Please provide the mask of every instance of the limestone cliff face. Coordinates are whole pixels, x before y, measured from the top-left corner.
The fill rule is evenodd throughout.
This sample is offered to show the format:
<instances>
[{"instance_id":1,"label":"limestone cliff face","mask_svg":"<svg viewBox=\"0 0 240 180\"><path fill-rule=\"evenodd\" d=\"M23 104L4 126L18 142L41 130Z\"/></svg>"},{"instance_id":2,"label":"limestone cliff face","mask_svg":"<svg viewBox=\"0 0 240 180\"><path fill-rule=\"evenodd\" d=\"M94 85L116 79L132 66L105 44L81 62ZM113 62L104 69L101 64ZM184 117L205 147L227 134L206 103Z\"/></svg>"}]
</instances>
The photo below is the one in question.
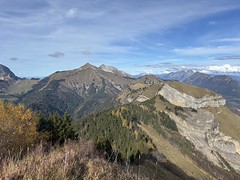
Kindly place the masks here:
<instances>
[{"instance_id":1,"label":"limestone cliff face","mask_svg":"<svg viewBox=\"0 0 240 180\"><path fill-rule=\"evenodd\" d=\"M165 85L159 90L157 94L161 95L171 103L177 106L192 108L197 109L197 112L185 111L186 118L183 119L171 112L167 112L168 114L176 123L180 133L193 143L197 149L207 156L209 160L210 160L217 165L221 166L221 164L224 164L225 168L228 169L228 165L223 161L221 157L223 157L235 170L240 171L240 146L239 142L228 136L219 131L219 124L212 113L205 109L205 107L217 107L225 105L226 103L222 96L218 95L203 95L202 97L198 98L192 96L179 91L175 89L167 84L163 84Z\"/></svg>"},{"instance_id":2,"label":"limestone cliff face","mask_svg":"<svg viewBox=\"0 0 240 180\"><path fill-rule=\"evenodd\" d=\"M217 107L222 106L226 104L226 100L221 96L219 95L212 96L208 95L206 95L201 98L195 98L191 96L184 93L182 93L168 85L169 84L164 84L164 86L158 91L158 95L161 95L171 103L177 106L195 108L193 109L198 109L204 107Z\"/></svg>"},{"instance_id":3,"label":"limestone cliff face","mask_svg":"<svg viewBox=\"0 0 240 180\"><path fill-rule=\"evenodd\" d=\"M208 143L208 144L212 149L214 151L219 153L233 168L239 171L240 171L240 146L239 142L233 139L233 138L222 133L217 130L218 131L212 132L214 131L208 131L210 132L206 133L206 139Z\"/></svg>"},{"instance_id":4,"label":"limestone cliff face","mask_svg":"<svg viewBox=\"0 0 240 180\"><path fill-rule=\"evenodd\" d=\"M215 165L221 166L221 164L224 164L225 168L228 169L227 165L222 161L221 156L232 166L235 170L240 171L240 147L239 142L235 140L231 137L225 135L219 131L219 123L215 119L213 114L206 110L201 108L194 112L190 112L186 113L187 118L183 119L180 117L175 115L174 113L168 112L169 115L176 123L180 133L195 145L196 148L208 157L208 159L212 161Z\"/></svg>"}]
</instances>

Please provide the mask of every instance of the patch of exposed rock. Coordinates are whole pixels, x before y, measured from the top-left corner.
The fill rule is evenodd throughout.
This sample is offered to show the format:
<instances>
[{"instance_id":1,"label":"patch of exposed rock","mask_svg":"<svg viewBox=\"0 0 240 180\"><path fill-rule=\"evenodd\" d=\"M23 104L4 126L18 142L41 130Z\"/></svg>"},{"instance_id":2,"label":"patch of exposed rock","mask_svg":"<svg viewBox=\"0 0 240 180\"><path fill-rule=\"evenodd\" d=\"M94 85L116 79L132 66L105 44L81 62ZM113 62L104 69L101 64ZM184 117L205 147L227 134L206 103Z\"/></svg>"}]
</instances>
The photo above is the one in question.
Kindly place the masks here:
<instances>
[{"instance_id":1,"label":"patch of exposed rock","mask_svg":"<svg viewBox=\"0 0 240 180\"><path fill-rule=\"evenodd\" d=\"M158 95L161 95L171 103L177 106L195 108L193 109L198 109L204 107L217 107L222 106L226 104L226 100L221 96L216 94L215 96L206 95L201 98L195 98L191 96L184 93L182 93L168 85L169 84L164 84L164 86L158 91Z\"/></svg>"},{"instance_id":2,"label":"patch of exposed rock","mask_svg":"<svg viewBox=\"0 0 240 180\"><path fill-rule=\"evenodd\" d=\"M136 101L140 102L144 102L148 100L149 100L149 98L143 95L139 95L136 100Z\"/></svg>"},{"instance_id":3,"label":"patch of exposed rock","mask_svg":"<svg viewBox=\"0 0 240 180\"><path fill-rule=\"evenodd\" d=\"M190 112L186 113L187 118L183 119L171 112L168 112L169 115L176 123L180 133L195 145L195 147L205 155L206 155L208 159L212 161L215 165L221 166L223 163L226 169L230 168L222 161L219 155L221 155L235 170L240 171L240 147L239 142L230 137L225 135L219 131L219 123L215 119L213 114L206 110L199 108L197 112Z\"/></svg>"}]
</instances>

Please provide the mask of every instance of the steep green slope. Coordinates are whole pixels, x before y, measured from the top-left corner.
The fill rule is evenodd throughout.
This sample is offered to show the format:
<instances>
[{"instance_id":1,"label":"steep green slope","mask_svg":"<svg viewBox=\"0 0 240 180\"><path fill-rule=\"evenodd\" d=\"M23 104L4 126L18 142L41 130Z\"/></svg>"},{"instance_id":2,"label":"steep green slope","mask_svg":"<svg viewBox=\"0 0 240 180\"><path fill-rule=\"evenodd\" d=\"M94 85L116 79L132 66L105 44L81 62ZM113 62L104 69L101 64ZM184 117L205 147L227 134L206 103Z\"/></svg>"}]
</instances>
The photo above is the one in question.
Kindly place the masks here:
<instances>
[{"instance_id":1,"label":"steep green slope","mask_svg":"<svg viewBox=\"0 0 240 180\"><path fill-rule=\"evenodd\" d=\"M60 84L60 80L58 81L54 80L56 81L52 81L43 89L39 89L35 87L35 89L26 94L21 98L24 99L20 102L22 102L29 107L30 107L34 110L42 113L46 115L52 113L56 112L62 115L66 112L68 113L72 113L75 108L75 107L79 105L79 103L83 102L83 98L79 96L74 92L65 87Z\"/></svg>"},{"instance_id":2,"label":"steep green slope","mask_svg":"<svg viewBox=\"0 0 240 180\"><path fill-rule=\"evenodd\" d=\"M147 114L142 108L135 106L123 106L121 107L115 108L92 115L81 119L77 121L77 126L80 130L80 134L85 137L87 137L94 140L98 146L102 147L103 145L110 154L112 153L119 158L126 160L131 159L135 159L139 154L148 153L149 151L154 149L154 145L152 144L151 139L146 136L137 125L139 119L154 118L154 114Z\"/></svg>"},{"instance_id":3,"label":"steep green slope","mask_svg":"<svg viewBox=\"0 0 240 180\"><path fill-rule=\"evenodd\" d=\"M175 164L165 158L165 156L156 152L155 146L152 142L151 138L138 126L141 121L148 123L155 121L158 116L139 106L133 105L124 105L126 106L121 106L79 119L78 121L74 122L75 126L79 131L80 136L95 141L96 147L105 151L109 160L124 162L124 168L134 169L132 170L141 177L153 179L157 178L166 179L193 179L191 174L187 174Z\"/></svg>"},{"instance_id":4,"label":"steep green slope","mask_svg":"<svg viewBox=\"0 0 240 180\"><path fill-rule=\"evenodd\" d=\"M137 158L139 154L148 154L150 150L156 150L157 147L158 152L166 157L166 160L174 164L182 169L186 173L193 176L198 179L203 179L208 177L223 178L229 177L231 180L236 176L235 172L229 172L215 165L206 158L201 152L197 151L193 144L191 143L178 132L178 129L175 123L166 113L157 111L155 104L161 103L166 107L168 111L172 111L177 114L185 113L183 112L187 110L172 105L161 97L158 96L137 105L130 104L118 107L83 118L82 118L75 122L77 129L79 129L82 136L93 140L99 147L104 148L113 159L117 157L123 160L131 159L133 161ZM182 158L176 161L176 151ZM158 136L152 135L154 128L155 134L159 132ZM162 148L169 144L169 148L165 149ZM187 111L192 111L189 107Z\"/></svg>"}]
</instances>

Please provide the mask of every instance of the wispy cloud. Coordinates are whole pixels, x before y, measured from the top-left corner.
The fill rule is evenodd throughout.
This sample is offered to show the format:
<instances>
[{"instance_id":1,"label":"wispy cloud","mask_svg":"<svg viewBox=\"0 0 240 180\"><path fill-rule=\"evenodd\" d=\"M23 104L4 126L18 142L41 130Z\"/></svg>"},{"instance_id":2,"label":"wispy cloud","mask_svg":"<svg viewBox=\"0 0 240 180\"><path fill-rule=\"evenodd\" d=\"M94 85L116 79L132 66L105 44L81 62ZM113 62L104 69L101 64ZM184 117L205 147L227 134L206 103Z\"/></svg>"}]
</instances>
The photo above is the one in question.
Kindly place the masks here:
<instances>
[{"instance_id":1,"label":"wispy cloud","mask_svg":"<svg viewBox=\"0 0 240 180\"><path fill-rule=\"evenodd\" d=\"M152 68L156 69L154 68L158 69L159 68L164 68L167 67L169 68L172 67L170 68L174 67L179 66L175 64L170 62L161 62L163 63L151 64L141 65L140 67Z\"/></svg>"},{"instance_id":2,"label":"wispy cloud","mask_svg":"<svg viewBox=\"0 0 240 180\"><path fill-rule=\"evenodd\" d=\"M12 3L11 4L16 10L21 11L24 16L23 18L16 13L9 13L4 7L0 7L2 16L0 16L0 27L3 34L15 35L17 31L26 35L21 40L25 40L27 35L32 41L31 35L44 38L44 40L47 36L49 41L57 40L68 45L68 42L77 46L92 47L98 51L101 47L101 52L111 53L111 51L107 52L103 49L109 50L114 49L117 47L112 48L114 42L121 40L128 41L132 38L138 39L142 36L155 32L161 33L170 28L181 26L192 21L215 13L238 8L238 4L221 1L216 3L205 0L197 3L189 0L184 3L180 3L176 0L166 1L168 0L158 1L149 0L148 3L143 3L146 1L131 1L126 3L126 1L112 1L110 2L105 0L93 1L75 1L71 3L67 3L63 0L57 1L43 1L44 3L40 4L34 3L29 0L25 0L26 4L30 3L33 10L27 7L20 9ZM27 26L29 30L25 31Z\"/></svg>"},{"instance_id":3,"label":"wispy cloud","mask_svg":"<svg viewBox=\"0 0 240 180\"><path fill-rule=\"evenodd\" d=\"M216 72L229 73L240 73L240 68L239 64L238 66L228 65L230 64L223 64L225 65L220 65L208 66L202 70L206 71L204 72L212 73Z\"/></svg>"},{"instance_id":4,"label":"wispy cloud","mask_svg":"<svg viewBox=\"0 0 240 180\"><path fill-rule=\"evenodd\" d=\"M228 45L230 46L215 46L217 47L211 46L202 47L184 48L177 48L172 51L174 52L181 55L194 56L203 56L208 55L225 54L239 54L240 50L240 46L232 46Z\"/></svg>"},{"instance_id":5,"label":"wispy cloud","mask_svg":"<svg viewBox=\"0 0 240 180\"><path fill-rule=\"evenodd\" d=\"M236 38L224 38L213 40L213 42L240 42L240 38L238 37L234 37Z\"/></svg>"},{"instance_id":6,"label":"wispy cloud","mask_svg":"<svg viewBox=\"0 0 240 180\"><path fill-rule=\"evenodd\" d=\"M65 54L61 52L57 51L55 52L48 55L48 56L56 58L63 57Z\"/></svg>"},{"instance_id":7,"label":"wispy cloud","mask_svg":"<svg viewBox=\"0 0 240 180\"><path fill-rule=\"evenodd\" d=\"M216 25L216 21L211 21L207 23L209 24L207 25Z\"/></svg>"},{"instance_id":8,"label":"wispy cloud","mask_svg":"<svg viewBox=\"0 0 240 180\"><path fill-rule=\"evenodd\" d=\"M181 71L185 71L190 70L197 71L209 74L220 73L224 74L225 73L239 73L240 75L240 65L232 65L228 64L218 65L209 65L191 64L184 64L166 63L161 63L157 64L150 64L142 66L142 72L151 72L151 74L160 74L174 72Z\"/></svg>"},{"instance_id":9,"label":"wispy cloud","mask_svg":"<svg viewBox=\"0 0 240 180\"><path fill-rule=\"evenodd\" d=\"M155 64L147 64L139 67L143 68L142 69L142 72L151 72L151 74L161 74L173 72L185 70L188 70L201 71L201 70L206 68L207 67L203 65L189 64L180 64L165 62L161 63Z\"/></svg>"},{"instance_id":10,"label":"wispy cloud","mask_svg":"<svg viewBox=\"0 0 240 180\"><path fill-rule=\"evenodd\" d=\"M180 40L177 38L169 38L172 34L185 33L185 29L191 30L190 23L207 20L203 22L206 26L208 22L213 25L215 23L209 18L224 12L230 12L239 9L240 5L237 0L230 0L226 1L222 0L202 0L198 2L190 0L185 0L184 3L177 0L151 0L147 1L143 0L116 0L112 1L106 0L79 1L75 0L27 0L9 1L5 0L0 2L0 36L1 42L0 46L1 52L0 58L8 59L13 54L18 54L25 59L36 59L32 64L36 65L37 62L41 61L45 63L49 63L47 55L51 57L63 57L63 60L68 60L69 67L78 66L84 62L87 56L92 56L97 63L116 62L117 65L122 64L133 64L136 59L141 59L141 64L150 58L155 58L163 54L172 58L179 58L178 55L194 56L207 54L216 57L217 52L219 56L236 55L240 48L236 46L208 47L203 44L196 44L200 47L195 47L191 44L192 48L184 48L189 43L181 41L184 37ZM52 62L51 67L55 68L49 69L49 73L56 70L60 67L60 63ZM222 39L219 35L219 42L233 41L238 42L236 38L230 38ZM64 59L64 53L60 52L53 52L57 49L62 50L68 55L68 59ZM216 22L216 26L220 25L219 19L211 18ZM60 68L66 68L64 62ZM124 66L128 69L136 67ZM173 51L174 47L180 47ZM221 51L227 53L222 55ZM179 60L184 64L184 60ZM91 51L87 51L89 47Z\"/></svg>"},{"instance_id":11,"label":"wispy cloud","mask_svg":"<svg viewBox=\"0 0 240 180\"><path fill-rule=\"evenodd\" d=\"M68 10L66 14L66 17L71 18L76 17L78 13L78 10L76 8L72 8Z\"/></svg>"},{"instance_id":12,"label":"wispy cloud","mask_svg":"<svg viewBox=\"0 0 240 180\"><path fill-rule=\"evenodd\" d=\"M14 61L18 60L18 58L16 57L12 57L10 58L9 59L9 60Z\"/></svg>"},{"instance_id":13,"label":"wispy cloud","mask_svg":"<svg viewBox=\"0 0 240 180\"><path fill-rule=\"evenodd\" d=\"M221 61L235 60L240 60L240 56L223 56L221 57L217 57L212 60Z\"/></svg>"},{"instance_id":14,"label":"wispy cloud","mask_svg":"<svg viewBox=\"0 0 240 180\"><path fill-rule=\"evenodd\" d=\"M205 65L187 64L164 64L164 66L161 66L160 64L158 65L145 65L142 70L135 73L134 74L144 73L147 74L165 74L173 72L191 70L196 72L196 71L208 74L229 74L236 73L240 74L240 65L232 65L228 64L220 65Z\"/></svg>"},{"instance_id":15,"label":"wispy cloud","mask_svg":"<svg viewBox=\"0 0 240 180\"><path fill-rule=\"evenodd\" d=\"M88 56L92 55L94 53L90 50L84 50L80 52L82 53L81 54Z\"/></svg>"}]
</instances>

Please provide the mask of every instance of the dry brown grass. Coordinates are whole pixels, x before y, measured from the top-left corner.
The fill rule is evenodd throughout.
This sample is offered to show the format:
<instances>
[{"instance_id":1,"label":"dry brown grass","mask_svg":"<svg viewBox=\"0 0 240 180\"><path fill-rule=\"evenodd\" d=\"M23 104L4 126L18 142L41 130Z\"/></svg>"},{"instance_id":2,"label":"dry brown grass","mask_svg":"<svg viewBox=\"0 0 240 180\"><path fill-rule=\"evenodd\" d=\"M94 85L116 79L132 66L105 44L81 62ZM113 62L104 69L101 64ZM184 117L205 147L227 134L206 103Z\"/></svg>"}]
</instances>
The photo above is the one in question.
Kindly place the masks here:
<instances>
[{"instance_id":1,"label":"dry brown grass","mask_svg":"<svg viewBox=\"0 0 240 180\"><path fill-rule=\"evenodd\" d=\"M157 96L155 102L155 107L158 112L161 112L167 109L166 108L167 106L160 100L159 96Z\"/></svg>"},{"instance_id":2,"label":"dry brown grass","mask_svg":"<svg viewBox=\"0 0 240 180\"><path fill-rule=\"evenodd\" d=\"M167 82L168 85L181 92L196 98L201 98L206 95L213 96L217 95L211 91L210 91L206 89L200 88L192 85L186 84L180 82L174 81L171 81Z\"/></svg>"},{"instance_id":3,"label":"dry brown grass","mask_svg":"<svg viewBox=\"0 0 240 180\"><path fill-rule=\"evenodd\" d=\"M178 149L160 135L158 134L156 130L149 126L142 124L138 126L148 135L152 138L153 142L156 146L159 152L160 152L172 163L176 165L182 169L186 174L193 177L197 179L214 179L207 173L198 167L189 157L182 154L179 149Z\"/></svg>"},{"instance_id":4,"label":"dry brown grass","mask_svg":"<svg viewBox=\"0 0 240 180\"><path fill-rule=\"evenodd\" d=\"M118 165L113 163L109 163L102 157L99 154L94 148L93 144L90 142L83 141L76 143L70 142L66 143L63 147L59 147L54 149L47 153L43 149L41 145L34 151L30 153L22 159L16 158L7 158L1 163L0 170L0 179L3 180L13 179L34 180L55 180L53 179L60 180L89 179L134 179L135 175L130 175L130 173L125 173Z\"/></svg>"},{"instance_id":5,"label":"dry brown grass","mask_svg":"<svg viewBox=\"0 0 240 180\"><path fill-rule=\"evenodd\" d=\"M155 97L158 91L162 88L163 84L161 83L157 83L152 85L143 92L143 95L149 98L151 98Z\"/></svg>"},{"instance_id":6,"label":"dry brown grass","mask_svg":"<svg viewBox=\"0 0 240 180\"><path fill-rule=\"evenodd\" d=\"M216 108L207 108L210 112L214 114L214 116L219 123L220 131L224 133L224 134L232 137L239 142L240 142L240 116L237 115L230 111L227 107L223 106L222 107Z\"/></svg>"},{"instance_id":7,"label":"dry brown grass","mask_svg":"<svg viewBox=\"0 0 240 180\"><path fill-rule=\"evenodd\" d=\"M148 84L138 83L131 85L130 88L132 90L137 90L142 89L149 86Z\"/></svg>"}]
</instances>

